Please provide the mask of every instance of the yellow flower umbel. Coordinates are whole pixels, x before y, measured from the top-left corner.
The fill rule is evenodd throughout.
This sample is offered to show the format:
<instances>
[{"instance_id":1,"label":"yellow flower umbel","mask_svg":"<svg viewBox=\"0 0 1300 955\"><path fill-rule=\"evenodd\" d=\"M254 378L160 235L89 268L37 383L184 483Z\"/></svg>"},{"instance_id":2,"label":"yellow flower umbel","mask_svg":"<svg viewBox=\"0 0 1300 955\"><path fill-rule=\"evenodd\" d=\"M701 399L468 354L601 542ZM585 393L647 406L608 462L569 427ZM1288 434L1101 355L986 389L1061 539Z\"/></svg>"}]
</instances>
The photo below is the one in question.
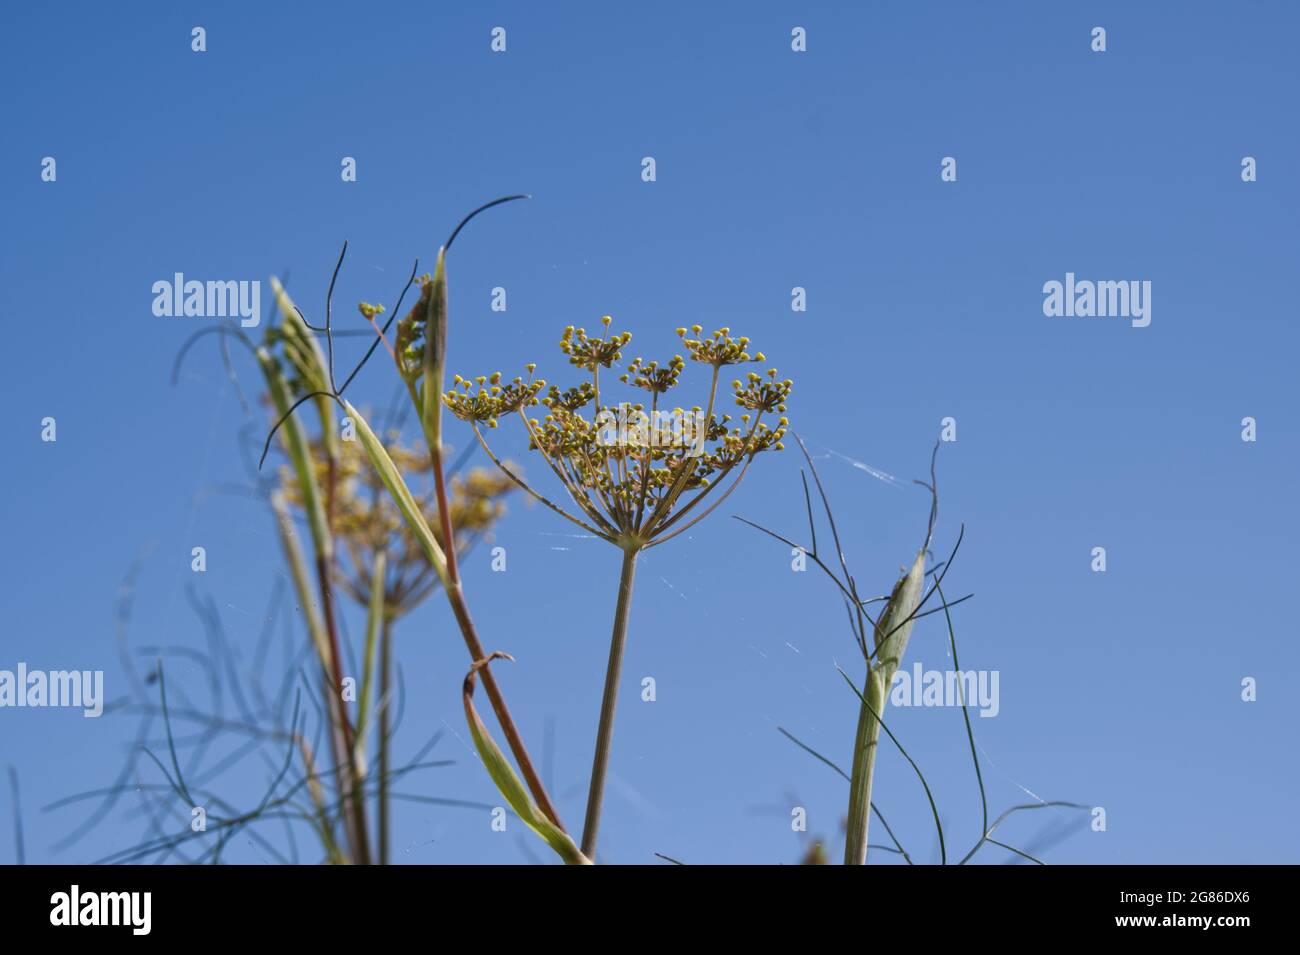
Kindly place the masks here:
<instances>
[{"instance_id":1,"label":"yellow flower umbel","mask_svg":"<svg viewBox=\"0 0 1300 955\"><path fill-rule=\"evenodd\" d=\"M610 334L611 317L605 316L599 339L571 326L565 329L558 345L571 364L590 374L590 379L564 389L535 377L536 364L526 365L526 373L505 383L500 373L469 379L457 375L442 400L455 416L469 423L486 451L508 477L548 507L595 536L618 545L624 553L581 849L586 858L594 858L637 555L684 532L713 511L739 484L757 454L780 449L788 424L784 415L792 381L778 378L776 368L749 370L729 382L738 417L715 413L720 381L727 366L763 366L765 355L750 350L748 338L734 338L725 326L703 338L701 326L676 329L685 353L662 363L635 358L618 375L620 382L644 394L636 401L609 401L608 389L602 394L601 370L613 370L633 337L627 332ZM527 434L530 449L539 452L578 510L574 514L540 494L493 454L482 432L516 416ZM703 403L686 407L670 402L688 359L709 369L709 384Z\"/></svg>"},{"instance_id":2,"label":"yellow flower umbel","mask_svg":"<svg viewBox=\"0 0 1300 955\"><path fill-rule=\"evenodd\" d=\"M709 514L739 483L756 455L769 449L781 450L788 423L783 415L793 382L778 379L775 367L749 373L730 382L733 401L742 410L736 419L714 413L719 383L725 366L764 364L765 355L748 351L749 339L732 337L725 327L702 339L700 326L677 329L688 357L712 370L703 405L672 405L667 397L678 385L687 360L678 354L664 364L635 357L618 380L648 394L639 401L608 402L602 394L601 372L621 361L631 333L609 334L610 317L604 317L602 338L590 338L583 329L565 328L559 344L571 364L591 374L591 380L563 390L535 376L536 364L526 365L526 374L505 382L500 373L469 379L456 375L453 388L444 394L444 403L455 416L470 423L482 445L508 476L540 501L590 533L634 553L679 535ZM578 510L576 515L551 501L521 480L492 453L482 432L516 416L527 433L530 448L540 453ZM700 504L735 474L729 485L701 510Z\"/></svg>"}]
</instances>

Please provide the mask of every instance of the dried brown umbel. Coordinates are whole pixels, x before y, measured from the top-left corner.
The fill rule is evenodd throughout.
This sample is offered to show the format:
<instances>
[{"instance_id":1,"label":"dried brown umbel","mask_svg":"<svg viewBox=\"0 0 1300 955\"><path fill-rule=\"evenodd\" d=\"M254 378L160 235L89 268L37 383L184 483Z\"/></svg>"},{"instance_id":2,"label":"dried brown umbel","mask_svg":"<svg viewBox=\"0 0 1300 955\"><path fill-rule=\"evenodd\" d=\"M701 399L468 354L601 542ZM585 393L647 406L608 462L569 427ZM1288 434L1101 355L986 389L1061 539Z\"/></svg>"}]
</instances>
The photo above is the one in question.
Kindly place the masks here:
<instances>
[{"instance_id":1,"label":"dried brown umbel","mask_svg":"<svg viewBox=\"0 0 1300 955\"><path fill-rule=\"evenodd\" d=\"M417 607L439 584L439 579L422 546L409 534L405 518L395 504L358 441L341 441L336 467L333 528L337 540L349 557L338 569L343 590L364 608L370 601L377 554L385 554L384 618L394 621ZM476 467L450 478L450 500L457 553L463 555L489 536L494 525L506 512L505 498L514 488L513 482L494 468ZM385 435L385 450L413 487L426 489L415 498L440 548L448 549L442 537L430 457L423 446L402 444L396 431ZM283 493L298 505L297 479L287 467L282 472ZM324 455L316 453L312 457L321 471L325 468Z\"/></svg>"},{"instance_id":2,"label":"dried brown umbel","mask_svg":"<svg viewBox=\"0 0 1300 955\"><path fill-rule=\"evenodd\" d=\"M313 446L312 462L322 482L333 469L332 531L347 559L334 562L340 588L368 613L354 760L364 773L368 725L378 728L378 823L381 860L386 863L389 843L390 707L393 682L394 628L398 620L418 607L442 582L427 552L409 532L407 523L358 440L342 440L333 459L320 446ZM513 490L513 483L494 468L477 468L451 476L449 500L456 553L463 556L488 535L505 512L504 497ZM385 434L384 450L413 487L424 491L415 497L421 515L443 551L449 552L438 518L438 497L431 456L424 447L402 444L396 431ZM291 467L281 470L282 495L301 507L300 482Z\"/></svg>"}]
</instances>

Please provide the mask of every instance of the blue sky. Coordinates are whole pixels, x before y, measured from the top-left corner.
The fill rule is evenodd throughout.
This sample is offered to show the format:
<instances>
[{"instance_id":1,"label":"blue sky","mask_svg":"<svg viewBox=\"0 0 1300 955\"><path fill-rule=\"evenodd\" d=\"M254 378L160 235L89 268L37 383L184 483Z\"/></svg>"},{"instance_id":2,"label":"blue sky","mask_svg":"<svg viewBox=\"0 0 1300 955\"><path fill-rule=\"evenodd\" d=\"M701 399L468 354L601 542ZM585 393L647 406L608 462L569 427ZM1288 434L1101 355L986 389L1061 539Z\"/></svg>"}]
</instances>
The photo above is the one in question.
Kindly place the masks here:
<instances>
[{"instance_id":1,"label":"blue sky","mask_svg":"<svg viewBox=\"0 0 1300 955\"><path fill-rule=\"evenodd\" d=\"M335 298L345 322L359 299L392 303L416 255L428 265L451 224L481 201L520 190L534 195L475 221L452 253L450 370L476 374L537 361L550 381L566 380L558 332L612 314L645 357L671 357L679 324L747 334L796 385L788 416L816 456L862 589L886 591L922 536L928 502L921 489L874 480L851 460L909 479L924 476L941 418L957 419L957 440L941 449L939 551L967 532L945 590L977 595L954 611L963 666L1000 672L1000 714L975 721L993 810L1041 796L1105 808L1106 832L1049 809L1008 821L1002 836L1059 862L1295 862L1300 847L1292 690L1300 676L1293 612L1295 427L1296 9L1283 3L553 5L314 4L309 15L262 4L6 9L0 49L6 83L0 300L6 320L3 652L0 667L104 669L110 697L126 692L113 616L123 578L138 560L131 645L204 645L184 587L213 599L243 660L251 657L280 565L271 519L258 502L221 489L245 482L239 430L257 436L208 341L169 384L177 348L211 319L154 317L151 283L173 276L252 280L286 272L299 303L315 317L342 240L352 243ZM838 857L847 785L776 732L781 725L847 766L857 706L833 664L861 675L840 604L823 577L790 572L789 551L729 517L736 513L804 538L798 457L761 459L726 505L687 535L647 554L639 573L601 850L608 862L794 862L804 844L789 823L795 805ZM572 829L581 817L618 571L617 552L517 499L496 534L510 569L494 575L483 550L466 562L467 593L486 643L519 659L498 675L534 751L553 726L553 790ZM0 709L0 761L19 771L29 861L92 861L141 838L131 799L60 855L49 847L83 818L77 808L40 812L55 799L113 783L135 735L135 720L58 710ZM397 630L408 701L398 758L443 728L437 752L457 765L415 777L406 792L499 803L468 745L458 691L468 658L439 597ZM934 786L950 847L979 836L979 803L958 711L913 707L889 721ZM485 810L399 804L395 856L409 863L526 861L518 821L496 834ZM1077 277L1152 282L1152 322L1044 316L1042 285ZM874 796L914 857L935 856L935 832L921 787L898 753L884 747ZM941 617L917 625L907 661L949 667ZM393 393L391 364L372 362L348 396L379 406ZM217 781L241 805L256 799L266 767L250 760ZM177 657L168 678L201 698L203 674ZM190 573L191 547L207 548L208 572ZM658 700L643 704L634 690L653 675ZM808 52L790 50L792 27L807 28ZM507 29L506 53L489 51L492 27ZM207 29L207 53L190 51L192 27ZM942 157L957 159L957 182L940 181ZM508 311L489 309L494 286L508 289ZM357 182L340 181L343 156L357 159ZM792 287L807 289L807 312L790 310ZM1107 28L1107 51L1090 50L1092 27ZM1257 158L1258 182L1241 181L1244 156ZM57 442L39 440L44 417L57 419ZM1244 416L1258 421L1258 441L1240 440ZM229 858L262 861L245 838ZM1090 570L1095 546L1107 548L1107 572ZM1258 681L1258 701L1240 700L1245 677ZM57 181L40 180L45 156L57 159ZM641 181L644 156L656 158L657 181ZM15 858L6 821L0 862ZM257 370L236 356L251 391Z\"/></svg>"}]
</instances>

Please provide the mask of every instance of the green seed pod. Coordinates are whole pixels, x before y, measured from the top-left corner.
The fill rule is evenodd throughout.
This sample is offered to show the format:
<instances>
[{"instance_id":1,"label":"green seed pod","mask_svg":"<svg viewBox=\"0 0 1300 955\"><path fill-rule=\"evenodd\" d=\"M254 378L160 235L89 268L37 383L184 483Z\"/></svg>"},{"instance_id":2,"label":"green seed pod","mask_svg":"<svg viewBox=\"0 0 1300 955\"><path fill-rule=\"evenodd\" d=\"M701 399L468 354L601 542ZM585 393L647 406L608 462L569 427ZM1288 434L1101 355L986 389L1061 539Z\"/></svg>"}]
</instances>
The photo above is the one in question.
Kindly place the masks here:
<instances>
[{"instance_id":1,"label":"green seed pod","mask_svg":"<svg viewBox=\"0 0 1300 955\"><path fill-rule=\"evenodd\" d=\"M913 624L912 616L916 611L922 595L925 576L925 553L923 549L917 556L910 570L900 577L893 590L885 610L880 617L875 635L877 650L875 665L881 669L885 687L889 686L905 652Z\"/></svg>"}]
</instances>

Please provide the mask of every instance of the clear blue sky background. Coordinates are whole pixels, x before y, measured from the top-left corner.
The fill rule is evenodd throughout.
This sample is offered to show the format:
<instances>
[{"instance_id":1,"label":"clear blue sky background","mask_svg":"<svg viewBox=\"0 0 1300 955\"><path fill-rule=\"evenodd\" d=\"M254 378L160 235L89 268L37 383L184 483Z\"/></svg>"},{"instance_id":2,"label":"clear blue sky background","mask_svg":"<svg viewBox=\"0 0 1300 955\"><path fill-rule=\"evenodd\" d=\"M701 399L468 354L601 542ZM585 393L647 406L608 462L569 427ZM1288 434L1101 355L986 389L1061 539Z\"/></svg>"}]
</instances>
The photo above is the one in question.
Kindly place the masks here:
<instances>
[{"instance_id":1,"label":"clear blue sky background","mask_svg":"<svg viewBox=\"0 0 1300 955\"><path fill-rule=\"evenodd\" d=\"M874 480L845 457L909 479L923 476L942 417L957 418L959 439L941 450L940 551L968 526L949 594L977 594L954 612L965 667L1001 671L1001 714L976 721L993 810L1041 796L1106 808L1107 832L1049 810L1012 819L1002 837L1061 862L1296 862L1295 688L1300 672L1294 612L1297 181L1295 6L1284 3L898 3L797 5L417 4L70 4L5 8L0 295L5 327L1 668L104 668L111 697L128 691L113 634L118 587L138 559L131 644L204 646L184 585L212 597L246 663L281 566L270 517L257 502L218 489L245 481L238 432L263 426L243 413L210 338L171 387L170 365L183 339L212 320L153 317L151 283L172 277L257 280L288 269L299 303L316 317L341 241L353 244L336 295L345 322L359 299L392 302L416 255L428 263L454 220L484 199L523 190L536 196L481 218L458 241L451 263L451 368L473 374L538 361L551 381L568 375L555 343L561 328L612 313L644 357L672 355L676 325L731 326L797 382L789 417L817 456L862 589L886 590L924 532L926 493ZM847 766L857 706L832 664L861 675L839 601L822 576L790 572L788 551L729 517L736 512L803 538L799 461L793 452L761 461L727 504L688 536L647 554L638 581L603 840L608 862L794 862L804 844L789 823L795 805L838 857L847 785L776 732L782 725ZM553 725L553 785L571 827L580 823L618 569L611 546L570 538L560 519L516 499L498 534L510 569L494 575L482 550L467 563L467 592L487 644L519 658L497 670L535 752ZM134 738L135 720L52 710L0 710L0 761L19 770L29 861L91 861L141 838L134 797L61 855L50 850L86 807L40 812L52 800L112 783ZM458 764L403 781L403 791L499 804L466 739L458 691L468 658L440 597L399 627L398 650L409 692L399 759L445 728L436 752ZM979 804L958 710L895 711L891 724L932 781L951 847L979 836ZM404 803L397 808L397 858L416 863L525 861L518 820L494 834L485 811ZM1152 281L1153 323L1044 317L1041 286L1070 272L1091 278ZM875 798L918 859L936 858L934 828L920 785L898 753L884 743ZM908 660L947 667L946 632L933 616L914 633ZM356 382L354 400L385 404L395 384L389 362L377 359ZM266 767L246 760L218 782L242 806L255 801ZM176 685L203 699L203 674L180 656L168 665ZM5 793L0 862L15 859ZM507 28L508 53L490 53L489 30ZM207 574L189 572L194 545L208 548ZM1258 158L1259 182L1240 181L1242 156ZM941 157L958 158L958 182L940 182ZM341 157L357 157L359 182L340 181ZM790 51L791 27L807 27L808 53ZM208 53L190 52L192 26L206 27ZM492 287L508 288L508 312L489 310ZM57 417L58 443L40 441L42 417ZM1108 572L1090 572L1092 547L1108 549ZM58 182L40 181L41 157L57 158ZM790 311L791 287L807 288L807 313ZM641 182L641 157L656 157L658 182ZM641 677L657 679L657 702L638 699ZM1258 419L1259 441L1240 440L1242 417ZM1088 48L1095 25L1108 29L1107 53ZM1258 680L1258 702L1240 701L1242 678ZM229 858L262 860L244 837ZM250 391L256 370L236 355Z\"/></svg>"}]
</instances>

